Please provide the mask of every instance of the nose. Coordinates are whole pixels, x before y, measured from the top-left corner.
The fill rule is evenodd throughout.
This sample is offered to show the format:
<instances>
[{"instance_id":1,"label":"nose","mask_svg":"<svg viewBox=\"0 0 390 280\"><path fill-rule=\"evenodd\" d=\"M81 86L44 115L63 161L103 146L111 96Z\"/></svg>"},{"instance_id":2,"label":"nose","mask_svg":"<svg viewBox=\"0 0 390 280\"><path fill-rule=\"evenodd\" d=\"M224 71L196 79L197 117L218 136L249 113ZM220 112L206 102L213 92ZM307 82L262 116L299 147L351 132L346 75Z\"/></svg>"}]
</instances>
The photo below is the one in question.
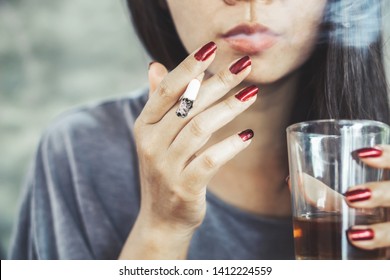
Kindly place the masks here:
<instances>
[{"instance_id":1,"label":"nose","mask_svg":"<svg viewBox=\"0 0 390 280\"><path fill-rule=\"evenodd\" d=\"M246 5L248 10L247 13L248 20L251 22L256 22L258 17L255 6L258 5L267 5L271 4L274 0L223 0L227 5L232 6L236 5L239 2L246 2L250 5Z\"/></svg>"}]
</instances>

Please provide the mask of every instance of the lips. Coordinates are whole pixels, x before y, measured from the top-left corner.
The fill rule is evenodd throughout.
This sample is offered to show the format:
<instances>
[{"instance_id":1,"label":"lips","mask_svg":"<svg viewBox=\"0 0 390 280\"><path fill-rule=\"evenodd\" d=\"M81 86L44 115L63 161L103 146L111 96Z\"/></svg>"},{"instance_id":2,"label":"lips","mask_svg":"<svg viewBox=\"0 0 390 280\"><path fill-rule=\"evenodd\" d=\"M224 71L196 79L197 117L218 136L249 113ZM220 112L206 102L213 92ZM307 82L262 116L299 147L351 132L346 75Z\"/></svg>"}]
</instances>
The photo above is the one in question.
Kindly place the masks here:
<instances>
[{"instance_id":1,"label":"lips","mask_svg":"<svg viewBox=\"0 0 390 280\"><path fill-rule=\"evenodd\" d=\"M223 33L222 37L228 44L232 48L242 53L249 54L253 55L264 51L272 47L276 43L278 39L278 35L270 30L266 27L262 25L258 24L242 24L233 28L224 34Z\"/></svg>"}]
</instances>

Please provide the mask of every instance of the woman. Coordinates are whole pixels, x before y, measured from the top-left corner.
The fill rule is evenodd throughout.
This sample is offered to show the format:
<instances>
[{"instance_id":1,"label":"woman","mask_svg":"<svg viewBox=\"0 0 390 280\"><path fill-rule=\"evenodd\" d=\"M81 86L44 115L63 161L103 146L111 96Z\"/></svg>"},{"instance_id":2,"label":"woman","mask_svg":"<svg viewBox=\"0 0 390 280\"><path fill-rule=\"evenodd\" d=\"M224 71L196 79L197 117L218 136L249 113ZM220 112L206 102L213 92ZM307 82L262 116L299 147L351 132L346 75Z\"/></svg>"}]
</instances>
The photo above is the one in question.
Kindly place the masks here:
<instances>
[{"instance_id":1,"label":"woman","mask_svg":"<svg viewBox=\"0 0 390 280\"><path fill-rule=\"evenodd\" d=\"M371 0L350 1L332 0L257 1L219 0L182 1L178 0L152 1L128 1L136 29L147 50L157 62L151 63L149 70L149 90L134 98L113 101L67 113L51 126L43 136L26 190L11 256L15 258L116 259L290 259L294 258L290 210L290 195L284 179L288 174L285 129L291 123L303 120L322 118L364 118L390 122L380 38L380 2ZM390 224L376 224L364 230L376 233L368 240L362 240L353 228L349 233L350 241L356 246L366 249L390 246ZM352 207L390 206L390 192L385 182L368 186L364 191L372 194L370 199L358 201L346 193ZM390 148L386 146L370 152L368 162L374 166L390 167ZM363 38L361 27L372 27L369 38ZM350 16L369 11L357 20ZM187 96L189 84L195 85Z\"/></svg>"}]
</instances>

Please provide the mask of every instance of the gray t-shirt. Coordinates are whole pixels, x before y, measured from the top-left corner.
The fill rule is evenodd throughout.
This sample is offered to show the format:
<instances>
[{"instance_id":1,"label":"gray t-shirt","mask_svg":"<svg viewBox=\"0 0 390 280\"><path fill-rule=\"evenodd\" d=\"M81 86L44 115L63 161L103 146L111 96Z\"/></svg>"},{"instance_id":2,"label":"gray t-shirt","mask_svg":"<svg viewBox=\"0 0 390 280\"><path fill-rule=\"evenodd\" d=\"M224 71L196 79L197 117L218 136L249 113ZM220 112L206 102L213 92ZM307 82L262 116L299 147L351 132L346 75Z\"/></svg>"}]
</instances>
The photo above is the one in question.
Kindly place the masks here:
<instances>
[{"instance_id":1,"label":"gray t-shirt","mask_svg":"<svg viewBox=\"0 0 390 280\"><path fill-rule=\"evenodd\" d=\"M148 98L145 89L135 96L105 102L92 106L79 108L62 115L45 131L40 142L32 169L27 179L17 224L16 224L10 253L10 259L116 259L136 219L140 205L140 192L137 157L133 133L133 124ZM194 235L189 251L188 259L293 259L294 255L291 219L278 219L254 215L229 205L208 191L207 196L207 212L203 223Z\"/></svg>"}]
</instances>

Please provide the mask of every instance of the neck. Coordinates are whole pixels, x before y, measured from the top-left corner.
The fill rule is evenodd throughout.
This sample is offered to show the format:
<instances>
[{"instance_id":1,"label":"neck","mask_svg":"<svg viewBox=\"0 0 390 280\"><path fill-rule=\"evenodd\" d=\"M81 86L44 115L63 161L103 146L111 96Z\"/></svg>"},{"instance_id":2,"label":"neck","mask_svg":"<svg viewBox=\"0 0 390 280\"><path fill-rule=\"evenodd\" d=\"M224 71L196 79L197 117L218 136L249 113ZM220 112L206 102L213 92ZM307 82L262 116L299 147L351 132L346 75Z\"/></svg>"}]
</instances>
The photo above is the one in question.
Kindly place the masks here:
<instances>
[{"instance_id":1,"label":"neck","mask_svg":"<svg viewBox=\"0 0 390 280\"><path fill-rule=\"evenodd\" d=\"M258 85L260 91L256 102L250 108L240 115L227 125L219 130L214 137L220 141L228 136L248 128L252 129L255 133L255 137L253 142L247 150L258 157L270 153L275 145L285 145L286 139L285 131L290 120L296 94L299 78L299 73L294 73L276 83L265 85ZM250 85L249 84L240 84L240 86L232 90L232 94L245 86ZM262 161L257 160L260 165ZM285 153L286 151L278 151Z\"/></svg>"},{"instance_id":2,"label":"neck","mask_svg":"<svg viewBox=\"0 0 390 280\"><path fill-rule=\"evenodd\" d=\"M211 139L212 144L216 143L229 136L242 130L249 128L253 130L255 135L250 146L243 151L221 169L210 183L210 190L223 197L229 187L232 193L224 199L250 211L262 214L267 214L281 216L290 214L289 193L284 180L288 174L287 152L285 131L290 119L299 79L299 73L295 73L276 83L265 85L259 85L260 92L255 104L227 125L218 131ZM234 197L239 200L240 195L245 201L244 205L229 198ZM286 205L278 208L279 213L275 213L275 203ZM233 89L231 95L245 85L241 84L239 88Z\"/></svg>"}]
</instances>

